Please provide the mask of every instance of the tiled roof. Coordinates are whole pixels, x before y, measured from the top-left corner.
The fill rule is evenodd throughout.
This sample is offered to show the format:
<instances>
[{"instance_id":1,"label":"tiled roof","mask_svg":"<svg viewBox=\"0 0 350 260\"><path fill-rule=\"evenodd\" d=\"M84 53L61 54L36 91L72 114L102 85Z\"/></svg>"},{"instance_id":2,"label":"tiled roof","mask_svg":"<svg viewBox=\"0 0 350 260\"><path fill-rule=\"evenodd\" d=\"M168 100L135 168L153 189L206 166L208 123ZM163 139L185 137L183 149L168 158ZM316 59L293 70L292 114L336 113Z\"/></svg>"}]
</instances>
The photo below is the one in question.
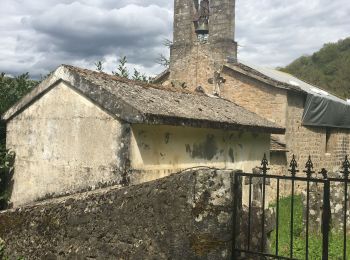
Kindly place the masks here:
<instances>
[{"instance_id":1,"label":"tiled roof","mask_svg":"<svg viewBox=\"0 0 350 260\"><path fill-rule=\"evenodd\" d=\"M3 119L8 120L19 113L47 91L59 81L64 81L101 107L122 120L133 123L162 124L196 126L201 127L231 129L249 129L256 132L283 133L285 129L231 102L221 98L209 97L205 95L194 94L188 93L184 90L176 90L170 87L166 88L160 85L156 85L127 80L119 77L66 65L62 65L47 79L8 111L4 114Z\"/></svg>"},{"instance_id":2,"label":"tiled roof","mask_svg":"<svg viewBox=\"0 0 350 260\"><path fill-rule=\"evenodd\" d=\"M274 151L276 152L278 151L283 152L287 152L286 145L286 144L277 139L273 137L271 137L270 146L270 151Z\"/></svg>"}]
</instances>

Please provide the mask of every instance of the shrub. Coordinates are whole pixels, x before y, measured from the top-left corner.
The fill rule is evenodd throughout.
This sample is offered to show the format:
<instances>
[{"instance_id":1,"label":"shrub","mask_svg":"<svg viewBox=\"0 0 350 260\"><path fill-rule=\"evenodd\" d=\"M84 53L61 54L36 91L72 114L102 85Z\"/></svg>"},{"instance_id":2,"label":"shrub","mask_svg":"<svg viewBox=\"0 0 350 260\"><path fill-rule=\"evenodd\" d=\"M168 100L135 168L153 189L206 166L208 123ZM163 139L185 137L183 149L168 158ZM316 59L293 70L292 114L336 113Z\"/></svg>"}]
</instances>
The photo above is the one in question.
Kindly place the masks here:
<instances>
[{"instance_id":1,"label":"shrub","mask_svg":"<svg viewBox=\"0 0 350 260\"><path fill-rule=\"evenodd\" d=\"M6 208L8 204L9 199L10 199L12 175L13 175L13 168L15 157L15 153L9 150L3 149L5 148L0 148L0 210Z\"/></svg>"}]
</instances>

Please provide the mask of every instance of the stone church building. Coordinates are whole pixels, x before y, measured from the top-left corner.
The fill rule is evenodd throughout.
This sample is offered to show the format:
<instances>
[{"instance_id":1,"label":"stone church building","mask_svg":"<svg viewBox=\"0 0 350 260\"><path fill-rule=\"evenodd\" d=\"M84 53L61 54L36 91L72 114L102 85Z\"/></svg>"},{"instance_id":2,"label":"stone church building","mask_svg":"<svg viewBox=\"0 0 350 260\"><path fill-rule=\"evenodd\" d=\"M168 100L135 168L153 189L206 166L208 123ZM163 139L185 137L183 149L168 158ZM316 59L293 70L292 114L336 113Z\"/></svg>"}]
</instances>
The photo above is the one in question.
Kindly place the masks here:
<instances>
[{"instance_id":1,"label":"stone church building","mask_svg":"<svg viewBox=\"0 0 350 260\"><path fill-rule=\"evenodd\" d=\"M271 161L273 170L284 174L290 155L295 154L302 165L311 154L316 167L338 167L345 154L350 154L350 138L349 105L344 101L314 86L310 85L287 74L246 63L237 59L237 44L235 40L235 0L175 0L174 31L174 40L171 48L170 67L155 79L155 84L145 84L101 73L65 65L60 66L55 72L5 113L2 118L7 121L7 147L16 153L11 201L15 207L50 197L112 185L126 186L155 180L189 168L203 166L224 169L238 169L249 172L259 164L265 153Z\"/></svg>"},{"instance_id":2,"label":"stone church building","mask_svg":"<svg viewBox=\"0 0 350 260\"><path fill-rule=\"evenodd\" d=\"M323 167L332 170L338 169L346 154L350 154L350 104L343 100L315 86L311 85L283 72L254 65L240 60L237 56L237 44L235 40L235 0L175 0L174 31L173 45L171 46L170 67L156 78L155 82L163 85L209 95L215 95L233 102L285 128L286 132L282 135L273 135L271 141L271 160L274 170L278 172L284 171L291 156L294 154L303 168L310 154L316 169Z\"/></svg>"}]
</instances>

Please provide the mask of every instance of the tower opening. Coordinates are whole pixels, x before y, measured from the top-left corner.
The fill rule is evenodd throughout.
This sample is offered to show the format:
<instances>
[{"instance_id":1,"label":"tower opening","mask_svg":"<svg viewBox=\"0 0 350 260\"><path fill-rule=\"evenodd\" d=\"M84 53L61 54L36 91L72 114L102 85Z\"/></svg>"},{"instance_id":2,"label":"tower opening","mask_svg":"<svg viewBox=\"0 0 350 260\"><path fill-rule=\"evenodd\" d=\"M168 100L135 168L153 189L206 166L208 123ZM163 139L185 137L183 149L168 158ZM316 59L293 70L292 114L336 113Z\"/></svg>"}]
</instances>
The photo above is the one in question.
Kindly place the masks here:
<instances>
[{"instance_id":1,"label":"tower opening","mask_svg":"<svg viewBox=\"0 0 350 260\"><path fill-rule=\"evenodd\" d=\"M208 38L209 34L209 29L210 9L210 5L209 0L200 0L200 3L196 0L195 6L196 8L196 12L194 21L195 27L195 31L199 40L205 40Z\"/></svg>"}]
</instances>

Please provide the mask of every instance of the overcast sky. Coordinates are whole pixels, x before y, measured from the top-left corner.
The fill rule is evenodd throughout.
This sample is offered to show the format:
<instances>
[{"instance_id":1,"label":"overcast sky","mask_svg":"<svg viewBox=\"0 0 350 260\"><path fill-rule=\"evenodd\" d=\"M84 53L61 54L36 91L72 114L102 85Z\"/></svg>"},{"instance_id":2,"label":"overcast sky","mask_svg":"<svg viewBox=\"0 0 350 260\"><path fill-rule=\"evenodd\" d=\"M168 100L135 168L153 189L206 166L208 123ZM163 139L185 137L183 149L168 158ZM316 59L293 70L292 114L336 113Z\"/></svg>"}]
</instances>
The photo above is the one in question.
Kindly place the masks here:
<instances>
[{"instance_id":1,"label":"overcast sky","mask_svg":"<svg viewBox=\"0 0 350 260\"><path fill-rule=\"evenodd\" d=\"M118 56L127 55L131 66L149 74L156 74L164 69L154 61L160 53L168 55L168 51L162 44L165 38L172 39L173 0L0 0L0 71L13 75L29 71L34 78L46 74L62 63L92 68L97 60L103 60L106 72L110 72L117 63ZM310 54L319 49L324 43L331 42L350 36L350 0L237 0L236 39L239 44L239 58L253 63L273 67L286 65L301 55Z\"/></svg>"}]
</instances>

